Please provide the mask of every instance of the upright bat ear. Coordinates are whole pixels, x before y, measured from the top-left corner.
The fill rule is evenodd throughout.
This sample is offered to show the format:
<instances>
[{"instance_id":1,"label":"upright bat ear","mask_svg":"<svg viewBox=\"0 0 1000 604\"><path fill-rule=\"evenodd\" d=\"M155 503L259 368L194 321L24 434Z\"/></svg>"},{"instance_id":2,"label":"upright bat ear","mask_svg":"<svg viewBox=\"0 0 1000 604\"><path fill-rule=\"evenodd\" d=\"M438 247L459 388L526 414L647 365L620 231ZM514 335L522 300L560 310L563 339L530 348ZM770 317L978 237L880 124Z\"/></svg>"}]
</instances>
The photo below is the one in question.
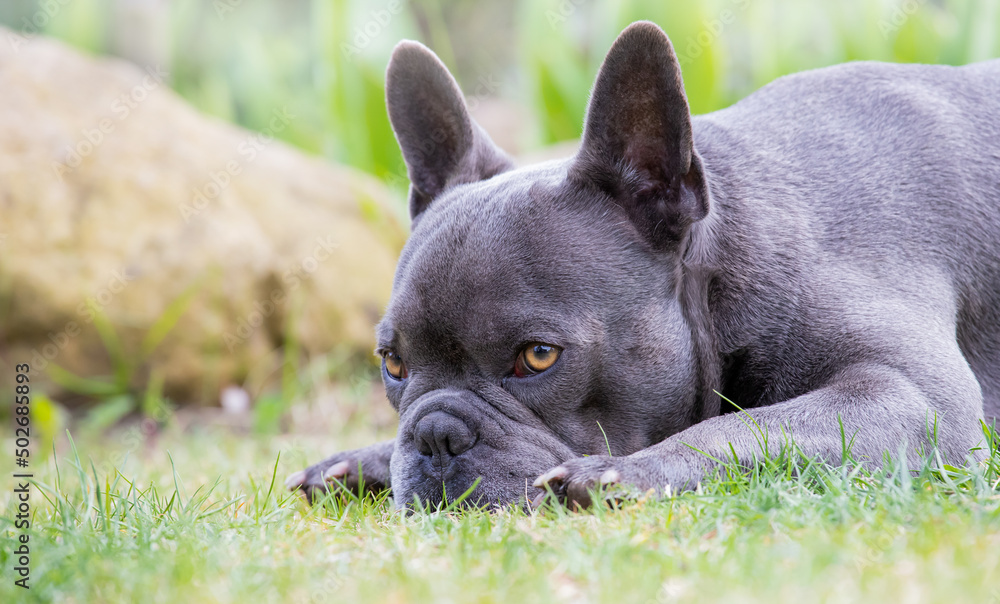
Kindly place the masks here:
<instances>
[{"instance_id":1,"label":"upright bat ear","mask_svg":"<svg viewBox=\"0 0 1000 604\"><path fill-rule=\"evenodd\" d=\"M582 144L570 171L570 178L596 186L611 196L625 208L638 231L657 249L675 249L691 224L705 217L709 211L710 195L703 165L694 148L691 120L678 61L669 39L659 27L649 22L637 22L625 29L611 47L597 76L588 107Z\"/></svg>"},{"instance_id":2,"label":"upright bat ear","mask_svg":"<svg viewBox=\"0 0 1000 604\"><path fill-rule=\"evenodd\" d=\"M470 118L461 90L446 67L434 53L420 43L406 40L395 46L387 71L386 94L389 118L406 163L411 184L409 201L411 218L416 219L438 195L450 186L483 180L510 169L513 163L505 153L496 147L484 130Z\"/></svg>"}]
</instances>

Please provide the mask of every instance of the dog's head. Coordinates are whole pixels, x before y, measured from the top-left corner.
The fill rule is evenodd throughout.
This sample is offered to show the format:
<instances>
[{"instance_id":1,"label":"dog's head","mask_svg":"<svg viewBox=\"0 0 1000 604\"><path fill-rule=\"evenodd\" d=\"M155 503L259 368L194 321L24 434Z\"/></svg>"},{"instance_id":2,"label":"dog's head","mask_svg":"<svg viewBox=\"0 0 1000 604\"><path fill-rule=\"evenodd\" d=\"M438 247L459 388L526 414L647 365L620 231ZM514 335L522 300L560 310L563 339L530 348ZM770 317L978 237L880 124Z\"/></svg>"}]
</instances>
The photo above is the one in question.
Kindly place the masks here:
<instances>
[{"instance_id":1,"label":"dog's head","mask_svg":"<svg viewBox=\"0 0 1000 604\"><path fill-rule=\"evenodd\" d=\"M392 485L398 505L455 499L481 479L468 501L496 505L535 495L531 482L539 474L569 458L590 454L628 455L702 419L707 404L699 391L697 343L679 299L682 250L690 226L707 215L710 201L705 172L693 146L691 122L677 60L666 35L652 23L636 23L624 31L609 52L593 89L580 152L569 160L518 169L470 117L457 84L435 55L419 43L403 42L396 47L387 72L387 109L409 170L412 233L400 259L387 312L376 330L387 394L402 418L391 463Z\"/></svg>"}]
</instances>

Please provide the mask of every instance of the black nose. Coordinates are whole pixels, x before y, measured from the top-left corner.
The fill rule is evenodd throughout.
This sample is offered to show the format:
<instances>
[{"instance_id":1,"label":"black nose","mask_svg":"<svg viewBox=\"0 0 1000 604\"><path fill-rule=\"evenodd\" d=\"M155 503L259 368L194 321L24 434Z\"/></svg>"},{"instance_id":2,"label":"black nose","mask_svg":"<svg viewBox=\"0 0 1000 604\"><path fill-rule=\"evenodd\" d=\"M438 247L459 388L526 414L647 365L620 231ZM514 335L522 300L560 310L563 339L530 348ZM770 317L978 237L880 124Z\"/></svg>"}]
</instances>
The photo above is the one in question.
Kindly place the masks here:
<instances>
[{"instance_id":1,"label":"black nose","mask_svg":"<svg viewBox=\"0 0 1000 604\"><path fill-rule=\"evenodd\" d=\"M415 444L422 454L432 456L439 463L444 463L470 449L475 444L475 436L465 422L448 413L440 411L430 412L416 424L414 431Z\"/></svg>"}]
</instances>

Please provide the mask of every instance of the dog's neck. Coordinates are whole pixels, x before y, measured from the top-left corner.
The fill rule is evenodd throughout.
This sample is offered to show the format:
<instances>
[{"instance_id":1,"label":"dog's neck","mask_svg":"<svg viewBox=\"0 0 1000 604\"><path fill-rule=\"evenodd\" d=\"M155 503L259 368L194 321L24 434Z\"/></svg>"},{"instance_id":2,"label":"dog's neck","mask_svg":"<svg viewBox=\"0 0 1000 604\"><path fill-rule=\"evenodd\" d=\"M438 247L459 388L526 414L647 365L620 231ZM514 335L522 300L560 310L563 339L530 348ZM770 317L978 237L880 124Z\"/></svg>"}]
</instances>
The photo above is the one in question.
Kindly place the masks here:
<instances>
[{"instance_id":1,"label":"dog's neck","mask_svg":"<svg viewBox=\"0 0 1000 604\"><path fill-rule=\"evenodd\" d=\"M704 221L694 224L681 244L677 278L679 300L690 330L698 374L698 392L695 406L692 410L691 423L697 423L721 414L722 401L719 395L722 391L722 363L717 331L719 326L712 314L709 302L710 288L718 273L714 256L711 252L711 243L714 238L712 231L713 211Z\"/></svg>"},{"instance_id":2,"label":"dog's neck","mask_svg":"<svg viewBox=\"0 0 1000 604\"><path fill-rule=\"evenodd\" d=\"M773 291L773 270L781 266L785 286L802 287L802 282L796 278L801 268L793 252L760 243L768 237L769 229L781 228L773 223L774 212L758 201L760 193L752 184L727 178L728 172L708 174L712 187L712 207L708 216L692 226L680 249L679 294L681 303L690 326L699 368L699 403L695 412L697 422L728 411L756 406L794 393L774 391L775 380L758 366L758 351L784 349L803 319L796 302L801 291ZM773 330L776 324L788 328L784 333ZM717 392L736 405L722 400Z\"/></svg>"}]
</instances>

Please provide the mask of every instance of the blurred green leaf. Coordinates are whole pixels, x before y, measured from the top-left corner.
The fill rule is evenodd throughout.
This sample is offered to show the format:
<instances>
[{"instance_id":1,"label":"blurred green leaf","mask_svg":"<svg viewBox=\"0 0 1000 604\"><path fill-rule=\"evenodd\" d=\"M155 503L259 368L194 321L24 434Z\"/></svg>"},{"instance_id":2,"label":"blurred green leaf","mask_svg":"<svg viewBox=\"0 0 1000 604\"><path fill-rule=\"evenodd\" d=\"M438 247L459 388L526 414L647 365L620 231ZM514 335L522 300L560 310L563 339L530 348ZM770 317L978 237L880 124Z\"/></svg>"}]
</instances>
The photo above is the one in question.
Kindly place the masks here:
<instances>
[{"instance_id":1,"label":"blurred green leaf","mask_svg":"<svg viewBox=\"0 0 1000 604\"><path fill-rule=\"evenodd\" d=\"M172 330L193 301L200 288L200 281L196 281L185 289L182 293L169 304L164 311L150 327L143 339L140 350L140 361L146 360Z\"/></svg>"},{"instance_id":2,"label":"blurred green leaf","mask_svg":"<svg viewBox=\"0 0 1000 604\"><path fill-rule=\"evenodd\" d=\"M84 431L100 432L117 423L136 408L136 401L130 395L122 394L105 399L89 411L81 424Z\"/></svg>"},{"instance_id":3,"label":"blurred green leaf","mask_svg":"<svg viewBox=\"0 0 1000 604\"><path fill-rule=\"evenodd\" d=\"M119 337L107 316L95 300L89 299L87 303L92 313L93 323L109 357L114 373L115 381L122 389L128 386L132 370L132 363L126 355Z\"/></svg>"},{"instance_id":4,"label":"blurred green leaf","mask_svg":"<svg viewBox=\"0 0 1000 604\"><path fill-rule=\"evenodd\" d=\"M153 418L158 421L162 421L167 418L163 417L166 405L166 401L163 398L164 377L162 370L154 369L151 373L141 405L141 410L144 416Z\"/></svg>"},{"instance_id":5,"label":"blurred green leaf","mask_svg":"<svg viewBox=\"0 0 1000 604\"><path fill-rule=\"evenodd\" d=\"M37 444L38 455L43 459L47 458L54 440L61 430L64 419L64 411L59 405L44 394L35 394L30 407L31 421L39 437Z\"/></svg>"},{"instance_id":6,"label":"blurred green leaf","mask_svg":"<svg viewBox=\"0 0 1000 604\"><path fill-rule=\"evenodd\" d=\"M40 0L39 8L34 15L48 15L49 18L44 19L44 30L46 34L62 39L75 46L97 54L106 49L107 25L111 8L105 0L74 0L70 2L56 2L52 0Z\"/></svg>"},{"instance_id":7,"label":"blurred green leaf","mask_svg":"<svg viewBox=\"0 0 1000 604\"><path fill-rule=\"evenodd\" d=\"M120 383L100 377L86 378L79 376L65 369L54 363L50 362L46 368L46 372L50 379L64 390L78 394L94 397L109 397L124 393L124 388Z\"/></svg>"}]
</instances>

